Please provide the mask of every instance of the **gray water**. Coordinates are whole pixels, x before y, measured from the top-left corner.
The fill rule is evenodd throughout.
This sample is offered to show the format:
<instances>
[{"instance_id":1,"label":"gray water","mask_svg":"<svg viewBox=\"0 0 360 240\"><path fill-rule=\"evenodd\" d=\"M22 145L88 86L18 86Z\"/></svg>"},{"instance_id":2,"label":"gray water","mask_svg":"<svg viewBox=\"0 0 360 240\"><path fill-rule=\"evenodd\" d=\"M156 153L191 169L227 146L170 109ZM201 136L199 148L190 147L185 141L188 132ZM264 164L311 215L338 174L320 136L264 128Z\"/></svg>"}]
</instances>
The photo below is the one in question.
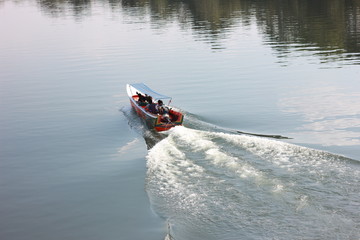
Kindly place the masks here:
<instances>
[{"instance_id":1,"label":"gray water","mask_svg":"<svg viewBox=\"0 0 360 240\"><path fill-rule=\"evenodd\" d=\"M360 28L360 1L248 1L244 0L130 1L23 1L1 0L0 8L0 239L176 239L360 239L360 233ZM131 109L125 90L125 83L144 82L157 91L173 97L172 105L185 114L184 126L162 133L155 133L147 129ZM288 138L257 137L253 135L280 135Z\"/></svg>"}]
</instances>

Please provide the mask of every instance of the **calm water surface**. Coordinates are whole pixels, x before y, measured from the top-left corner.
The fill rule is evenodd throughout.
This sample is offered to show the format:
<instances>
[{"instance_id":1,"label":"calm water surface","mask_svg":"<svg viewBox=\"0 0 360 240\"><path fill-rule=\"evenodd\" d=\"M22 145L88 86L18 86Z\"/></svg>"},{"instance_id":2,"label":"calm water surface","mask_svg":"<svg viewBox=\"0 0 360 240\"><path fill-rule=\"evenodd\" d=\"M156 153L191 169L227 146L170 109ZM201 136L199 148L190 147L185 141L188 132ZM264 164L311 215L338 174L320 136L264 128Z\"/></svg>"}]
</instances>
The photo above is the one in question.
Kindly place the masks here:
<instances>
[{"instance_id":1,"label":"calm water surface","mask_svg":"<svg viewBox=\"0 0 360 240\"><path fill-rule=\"evenodd\" d=\"M122 1L0 0L0 239L170 239L181 240L192 239L360 239L360 229L360 2L355 0L286 1L212 0ZM173 105L185 114L184 126L159 134L147 130L131 109L126 95L125 83L143 82L158 91L173 97ZM250 134L281 135L290 139L257 137Z\"/></svg>"}]
</instances>

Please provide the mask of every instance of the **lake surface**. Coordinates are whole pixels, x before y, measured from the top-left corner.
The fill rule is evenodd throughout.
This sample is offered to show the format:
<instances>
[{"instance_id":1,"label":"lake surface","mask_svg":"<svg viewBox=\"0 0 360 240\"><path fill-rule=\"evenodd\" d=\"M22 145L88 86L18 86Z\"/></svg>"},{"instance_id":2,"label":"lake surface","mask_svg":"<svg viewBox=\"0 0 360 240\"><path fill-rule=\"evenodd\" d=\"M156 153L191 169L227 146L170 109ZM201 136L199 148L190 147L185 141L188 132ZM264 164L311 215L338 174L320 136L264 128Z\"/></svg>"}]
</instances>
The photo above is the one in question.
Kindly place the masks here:
<instances>
[{"instance_id":1,"label":"lake surface","mask_svg":"<svg viewBox=\"0 0 360 240\"><path fill-rule=\"evenodd\" d=\"M0 0L0 239L8 240L75 239L163 239L188 240L207 239L360 239L360 2L353 0L286 1L212 0L118 1ZM172 106L185 113L184 126L175 128L165 133L155 133L147 129L131 109L125 89L126 83L143 82L155 90L173 97ZM273 138L272 135L280 135L287 138Z\"/></svg>"}]
</instances>

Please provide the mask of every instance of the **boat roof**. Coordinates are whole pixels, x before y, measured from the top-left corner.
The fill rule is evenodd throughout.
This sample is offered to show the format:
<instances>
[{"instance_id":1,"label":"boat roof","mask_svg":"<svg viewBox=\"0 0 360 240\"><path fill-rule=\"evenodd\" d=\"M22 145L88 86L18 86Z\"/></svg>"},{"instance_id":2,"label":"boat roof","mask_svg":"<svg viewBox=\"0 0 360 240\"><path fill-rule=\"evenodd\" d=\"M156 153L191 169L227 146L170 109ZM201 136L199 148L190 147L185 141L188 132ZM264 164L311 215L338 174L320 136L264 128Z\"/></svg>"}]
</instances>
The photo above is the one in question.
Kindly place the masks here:
<instances>
[{"instance_id":1,"label":"boat roof","mask_svg":"<svg viewBox=\"0 0 360 240\"><path fill-rule=\"evenodd\" d=\"M134 84L129 84L130 86L143 94L146 94L150 96L154 99L156 100L165 99L171 99L171 97L164 95L154 91L148 87L148 86L143 83L132 83Z\"/></svg>"}]
</instances>

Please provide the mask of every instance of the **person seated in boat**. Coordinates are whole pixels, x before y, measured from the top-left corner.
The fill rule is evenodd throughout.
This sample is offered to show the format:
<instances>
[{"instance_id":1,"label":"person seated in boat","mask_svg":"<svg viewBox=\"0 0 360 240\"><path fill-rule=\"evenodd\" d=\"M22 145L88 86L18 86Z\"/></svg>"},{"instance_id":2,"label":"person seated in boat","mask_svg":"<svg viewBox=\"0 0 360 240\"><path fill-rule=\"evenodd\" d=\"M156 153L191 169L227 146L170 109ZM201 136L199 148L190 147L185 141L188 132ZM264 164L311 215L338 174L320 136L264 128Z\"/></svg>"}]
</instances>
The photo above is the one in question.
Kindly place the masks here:
<instances>
[{"instance_id":1,"label":"person seated in boat","mask_svg":"<svg viewBox=\"0 0 360 240\"><path fill-rule=\"evenodd\" d=\"M146 101L146 97L141 94L142 93L136 92L138 96L138 100L137 103L141 106L146 106L147 105Z\"/></svg>"},{"instance_id":2,"label":"person seated in boat","mask_svg":"<svg viewBox=\"0 0 360 240\"><path fill-rule=\"evenodd\" d=\"M169 111L167 107L164 105L162 100L158 100L158 102L156 106L156 108L159 114L164 115L164 114L168 114Z\"/></svg>"},{"instance_id":3,"label":"person seated in boat","mask_svg":"<svg viewBox=\"0 0 360 240\"><path fill-rule=\"evenodd\" d=\"M161 116L161 121L167 123L171 123L171 120L169 115L169 111L168 107L167 107L163 104L162 100L158 100L158 103L156 107L158 112Z\"/></svg>"},{"instance_id":4,"label":"person seated in boat","mask_svg":"<svg viewBox=\"0 0 360 240\"><path fill-rule=\"evenodd\" d=\"M145 95L145 100L148 104L152 103L152 97L146 94Z\"/></svg>"},{"instance_id":5,"label":"person seated in boat","mask_svg":"<svg viewBox=\"0 0 360 240\"><path fill-rule=\"evenodd\" d=\"M169 108L164 105L163 102L164 101L159 100L157 105L156 106L156 107L158 111L161 116L161 121L167 123L171 123L171 120L169 114Z\"/></svg>"},{"instance_id":6,"label":"person seated in boat","mask_svg":"<svg viewBox=\"0 0 360 240\"><path fill-rule=\"evenodd\" d=\"M157 104L153 103L151 97L149 100L148 98L148 103L150 103L146 106L146 110L150 112L151 113L155 114L159 113L157 108Z\"/></svg>"}]
</instances>

